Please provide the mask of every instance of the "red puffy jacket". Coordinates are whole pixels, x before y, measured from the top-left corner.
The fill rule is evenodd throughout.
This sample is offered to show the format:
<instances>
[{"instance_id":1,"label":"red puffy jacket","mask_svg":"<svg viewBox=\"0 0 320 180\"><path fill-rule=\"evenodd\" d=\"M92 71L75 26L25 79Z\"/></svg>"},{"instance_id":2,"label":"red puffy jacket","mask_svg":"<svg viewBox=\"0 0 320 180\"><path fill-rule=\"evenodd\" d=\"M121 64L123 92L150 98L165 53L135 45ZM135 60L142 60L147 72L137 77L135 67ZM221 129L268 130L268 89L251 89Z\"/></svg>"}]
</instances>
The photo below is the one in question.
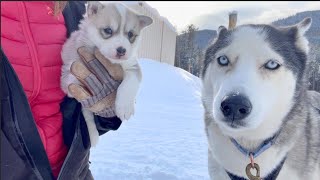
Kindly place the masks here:
<instances>
[{"instance_id":1,"label":"red puffy jacket","mask_svg":"<svg viewBox=\"0 0 320 180\"><path fill-rule=\"evenodd\" d=\"M68 150L63 141L62 126L62 116L59 105L63 99L65 95L60 88L60 77L62 61L60 53L63 45L66 39L66 28L64 22L64 18L62 14L56 17L52 15L53 2L5 2L1 1L1 45L5 54L15 70L21 82L28 99L37 127L51 166L54 175L57 177L67 153Z\"/></svg>"}]
</instances>

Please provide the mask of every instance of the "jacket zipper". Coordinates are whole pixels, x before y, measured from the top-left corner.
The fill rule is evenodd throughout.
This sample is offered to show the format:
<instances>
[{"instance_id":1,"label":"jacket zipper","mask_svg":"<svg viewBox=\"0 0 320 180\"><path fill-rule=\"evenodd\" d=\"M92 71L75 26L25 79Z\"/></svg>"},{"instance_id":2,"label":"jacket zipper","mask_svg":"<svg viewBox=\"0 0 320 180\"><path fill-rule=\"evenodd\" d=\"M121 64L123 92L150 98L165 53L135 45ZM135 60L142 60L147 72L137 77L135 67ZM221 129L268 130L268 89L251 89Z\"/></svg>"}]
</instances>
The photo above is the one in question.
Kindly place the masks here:
<instances>
[{"instance_id":1,"label":"jacket zipper","mask_svg":"<svg viewBox=\"0 0 320 180\"><path fill-rule=\"evenodd\" d=\"M29 101L30 101L30 105L35 98L36 98L40 91L41 83L41 73L36 45L35 44L30 28L27 14L26 9L25 3L23 2L19 2L21 10L22 10L20 14L21 18L22 29L24 34L25 34L26 40L29 50L31 57L33 69L34 72L33 73L34 84L32 94Z\"/></svg>"}]
</instances>

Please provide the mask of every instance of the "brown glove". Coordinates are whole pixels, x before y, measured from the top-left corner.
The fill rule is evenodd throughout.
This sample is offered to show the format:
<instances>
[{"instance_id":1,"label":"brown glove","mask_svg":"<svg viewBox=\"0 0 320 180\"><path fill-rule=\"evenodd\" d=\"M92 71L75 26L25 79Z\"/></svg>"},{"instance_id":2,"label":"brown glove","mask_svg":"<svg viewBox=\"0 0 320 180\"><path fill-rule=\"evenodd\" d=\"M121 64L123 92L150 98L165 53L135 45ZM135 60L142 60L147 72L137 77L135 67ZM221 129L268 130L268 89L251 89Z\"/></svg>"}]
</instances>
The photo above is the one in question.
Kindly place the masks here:
<instances>
[{"instance_id":1,"label":"brown glove","mask_svg":"<svg viewBox=\"0 0 320 180\"><path fill-rule=\"evenodd\" d=\"M78 53L82 59L82 61L75 61L72 65L70 70L73 75L82 83L82 85L74 84L70 84L68 88L73 97L81 103L83 107L93 112L97 115L104 117L111 117L115 116L115 103L116 93L117 89L121 82L123 78L123 71L120 65L116 64L112 64L108 59L106 59L96 48L93 55L87 47L81 47L78 49Z\"/></svg>"}]
</instances>

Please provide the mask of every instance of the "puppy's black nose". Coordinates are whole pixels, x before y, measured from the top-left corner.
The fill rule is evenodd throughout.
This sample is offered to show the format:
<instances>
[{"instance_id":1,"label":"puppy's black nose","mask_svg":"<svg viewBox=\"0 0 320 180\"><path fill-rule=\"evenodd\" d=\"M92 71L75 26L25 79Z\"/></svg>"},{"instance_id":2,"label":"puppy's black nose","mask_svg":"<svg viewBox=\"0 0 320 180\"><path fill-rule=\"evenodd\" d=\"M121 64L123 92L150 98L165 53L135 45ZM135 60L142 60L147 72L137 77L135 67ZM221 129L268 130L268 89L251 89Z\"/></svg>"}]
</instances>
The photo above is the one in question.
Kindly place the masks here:
<instances>
[{"instance_id":1,"label":"puppy's black nose","mask_svg":"<svg viewBox=\"0 0 320 180\"><path fill-rule=\"evenodd\" d=\"M245 97L241 95L232 95L228 96L225 96L222 101L221 106L220 108L223 113L223 114L227 120L239 120L243 119L249 115L251 111L252 107L251 102Z\"/></svg>"},{"instance_id":2,"label":"puppy's black nose","mask_svg":"<svg viewBox=\"0 0 320 180\"><path fill-rule=\"evenodd\" d=\"M120 56L124 56L126 52L126 49L122 47L119 47L115 50L117 50L117 55Z\"/></svg>"}]
</instances>

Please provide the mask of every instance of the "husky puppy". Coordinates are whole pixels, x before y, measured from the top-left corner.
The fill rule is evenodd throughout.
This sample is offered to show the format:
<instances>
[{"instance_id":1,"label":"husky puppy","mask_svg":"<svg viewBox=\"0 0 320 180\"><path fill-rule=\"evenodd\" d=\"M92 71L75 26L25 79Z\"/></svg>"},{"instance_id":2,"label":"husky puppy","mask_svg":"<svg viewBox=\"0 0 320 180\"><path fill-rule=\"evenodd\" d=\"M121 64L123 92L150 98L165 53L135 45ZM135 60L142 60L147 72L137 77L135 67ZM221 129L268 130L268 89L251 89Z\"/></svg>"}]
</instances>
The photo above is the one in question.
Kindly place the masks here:
<instances>
[{"instance_id":1,"label":"husky puppy","mask_svg":"<svg viewBox=\"0 0 320 180\"><path fill-rule=\"evenodd\" d=\"M250 157L260 168L260 178L266 179L295 180L301 179L320 180L320 94L316 92L307 90L306 85L307 80L308 48L308 41L304 35L311 25L311 18L306 18L297 24L289 27L275 27L263 24L255 25L251 24L239 26L232 30L228 30L224 27L220 27L217 37L214 42L206 51L202 76L203 87L202 92L202 100L205 111L205 127L208 143L208 168L211 179L221 180L234 179L249 179L246 172L246 167L250 165ZM254 172L250 173L255 176Z\"/></svg>"},{"instance_id":2,"label":"husky puppy","mask_svg":"<svg viewBox=\"0 0 320 180\"><path fill-rule=\"evenodd\" d=\"M137 61L137 52L139 45L141 30L150 25L153 21L150 17L138 14L121 3L115 2L102 3L98 1L89 1L87 5L87 12L79 26L79 30L73 32L64 45L61 53L63 62L61 81L61 86L63 90L70 98L72 96L67 87L72 83L81 84L70 72L70 68L73 62L81 59L77 52L77 48L84 46L92 50L97 47L103 56L104 56L113 63L120 64L124 72L124 78L117 91L115 103L115 114L122 120L129 119L134 112L135 97L138 91L142 76L140 67ZM93 117L93 113L87 110L83 110L88 127L92 146L96 143L98 136Z\"/></svg>"}]
</instances>

